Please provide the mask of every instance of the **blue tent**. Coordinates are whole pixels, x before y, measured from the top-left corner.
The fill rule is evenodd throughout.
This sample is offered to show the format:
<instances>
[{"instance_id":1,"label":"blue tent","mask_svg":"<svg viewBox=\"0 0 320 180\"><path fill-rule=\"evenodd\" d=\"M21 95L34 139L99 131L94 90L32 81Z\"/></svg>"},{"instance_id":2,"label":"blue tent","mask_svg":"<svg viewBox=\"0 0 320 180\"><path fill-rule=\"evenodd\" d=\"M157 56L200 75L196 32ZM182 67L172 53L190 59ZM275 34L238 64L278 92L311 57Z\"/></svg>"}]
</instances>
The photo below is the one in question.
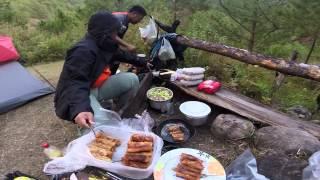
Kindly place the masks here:
<instances>
[{"instance_id":1,"label":"blue tent","mask_svg":"<svg viewBox=\"0 0 320 180\"><path fill-rule=\"evenodd\" d=\"M15 61L0 64L0 114L22 105L34 99L54 92L54 88L48 84L43 82L29 73L19 62Z\"/></svg>"}]
</instances>

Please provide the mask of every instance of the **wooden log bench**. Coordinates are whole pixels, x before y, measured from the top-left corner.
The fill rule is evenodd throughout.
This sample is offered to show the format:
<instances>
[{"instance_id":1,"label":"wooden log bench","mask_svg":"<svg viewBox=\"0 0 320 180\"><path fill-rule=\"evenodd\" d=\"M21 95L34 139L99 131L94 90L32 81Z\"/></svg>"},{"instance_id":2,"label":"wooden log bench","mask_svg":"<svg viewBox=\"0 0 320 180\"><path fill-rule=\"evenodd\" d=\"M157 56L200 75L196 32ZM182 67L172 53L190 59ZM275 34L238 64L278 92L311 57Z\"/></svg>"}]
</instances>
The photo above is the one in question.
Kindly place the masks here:
<instances>
[{"instance_id":1,"label":"wooden log bench","mask_svg":"<svg viewBox=\"0 0 320 180\"><path fill-rule=\"evenodd\" d=\"M185 87L177 83L170 82L170 85L174 86L188 95L192 96L202 101L227 109L242 116L246 117L251 120L274 126L280 126L292 128L296 128L301 129L308 132L316 137L320 140L320 125L298 119L290 116L286 114L258 102L257 101L245 96L238 93L223 86L219 91L212 95L206 94L202 92L197 91L196 87Z\"/></svg>"}]
</instances>

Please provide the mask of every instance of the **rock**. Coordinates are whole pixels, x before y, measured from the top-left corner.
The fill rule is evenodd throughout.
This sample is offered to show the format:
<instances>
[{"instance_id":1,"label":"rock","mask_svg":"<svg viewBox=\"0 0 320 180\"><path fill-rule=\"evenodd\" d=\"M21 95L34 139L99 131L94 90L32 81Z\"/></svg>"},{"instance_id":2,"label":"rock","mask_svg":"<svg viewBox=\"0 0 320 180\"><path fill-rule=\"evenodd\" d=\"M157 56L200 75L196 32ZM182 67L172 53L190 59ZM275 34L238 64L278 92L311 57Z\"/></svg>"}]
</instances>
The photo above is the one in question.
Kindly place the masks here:
<instances>
[{"instance_id":1,"label":"rock","mask_svg":"<svg viewBox=\"0 0 320 180\"><path fill-rule=\"evenodd\" d=\"M260 173L271 179L276 180L301 180L302 178L302 172L304 168L308 165L307 157L303 158L298 158L294 156L289 156L283 153L268 153L258 158L257 159L258 169L259 173Z\"/></svg>"},{"instance_id":2,"label":"rock","mask_svg":"<svg viewBox=\"0 0 320 180\"><path fill-rule=\"evenodd\" d=\"M320 124L320 120L311 120L310 122L317 124Z\"/></svg>"},{"instance_id":3,"label":"rock","mask_svg":"<svg viewBox=\"0 0 320 180\"><path fill-rule=\"evenodd\" d=\"M300 105L296 105L298 106L294 106L288 109L287 108L287 113L291 115L300 119L306 120L310 120L312 116L312 113L306 108Z\"/></svg>"},{"instance_id":4,"label":"rock","mask_svg":"<svg viewBox=\"0 0 320 180\"><path fill-rule=\"evenodd\" d=\"M224 139L235 140L237 140L251 137L253 134L255 130L255 128L252 122L238 116L230 114L219 114L213 122L211 127L211 131L214 135Z\"/></svg>"},{"instance_id":5,"label":"rock","mask_svg":"<svg viewBox=\"0 0 320 180\"><path fill-rule=\"evenodd\" d=\"M259 129L257 132L256 130L254 141L256 148L260 150L271 149L277 152L283 152L283 153L291 151L292 152L298 152L300 149L308 153L313 153L316 151L320 150L320 141L315 137L307 132L298 129L282 127L277 127L270 126Z\"/></svg>"}]
</instances>

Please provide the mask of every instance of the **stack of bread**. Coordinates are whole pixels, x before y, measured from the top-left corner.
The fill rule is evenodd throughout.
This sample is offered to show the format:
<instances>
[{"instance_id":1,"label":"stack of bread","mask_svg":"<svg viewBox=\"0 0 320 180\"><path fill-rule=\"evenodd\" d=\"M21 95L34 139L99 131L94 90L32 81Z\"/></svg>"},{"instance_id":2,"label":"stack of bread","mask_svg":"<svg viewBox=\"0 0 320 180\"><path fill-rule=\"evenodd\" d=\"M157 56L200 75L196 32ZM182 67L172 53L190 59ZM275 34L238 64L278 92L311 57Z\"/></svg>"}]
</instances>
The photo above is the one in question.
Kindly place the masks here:
<instances>
[{"instance_id":1,"label":"stack of bread","mask_svg":"<svg viewBox=\"0 0 320 180\"><path fill-rule=\"evenodd\" d=\"M137 134L133 134L130 139L128 143L128 147L125 155L122 159L122 162L124 165L139 168L147 168L150 164L152 162L153 146L153 138L154 137L145 135Z\"/></svg>"},{"instance_id":2,"label":"stack of bread","mask_svg":"<svg viewBox=\"0 0 320 180\"><path fill-rule=\"evenodd\" d=\"M172 169L176 172L176 176L179 177L180 177L186 180L200 180L202 173L203 168L204 170L203 161L193 156L188 154L182 153L180 157L180 161L179 163L175 169Z\"/></svg>"},{"instance_id":3,"label":"stack of bread","mask_svg":"<svg viewBox=\"0 0 320 180\"><path fill-rule=\"evenodd\" d=\"M185 86L196 86L202 82L204 78L205 69L200 67L190 67L192 68L188 68L178 69L171 77L171 81L176 81L176 80L180 81L181 84Z\"/></svg>"},{"instance_id":4,"label":"stack of bread","mask_svg":"<svg viewBox=\"0 0 320 180\"><path fill-rule=\"evenodd\" d=\"M114 138L110 136L105 135L102 133L98 133L95 140L89 145L89 148L92 155L96 158L101 160L110 161L112 160L112 157L116 147L117 147L121 144L119 140Z\"/></svg>"}]
</instances>

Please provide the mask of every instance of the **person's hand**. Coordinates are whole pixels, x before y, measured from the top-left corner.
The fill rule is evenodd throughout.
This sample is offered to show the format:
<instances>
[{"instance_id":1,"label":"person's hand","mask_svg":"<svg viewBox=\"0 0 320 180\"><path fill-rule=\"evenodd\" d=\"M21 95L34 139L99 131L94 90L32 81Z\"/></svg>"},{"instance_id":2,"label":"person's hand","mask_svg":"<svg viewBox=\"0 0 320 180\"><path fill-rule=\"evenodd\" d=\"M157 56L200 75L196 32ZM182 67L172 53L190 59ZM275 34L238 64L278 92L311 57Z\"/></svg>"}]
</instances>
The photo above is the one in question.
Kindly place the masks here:
<instances>
[{"instance_id":1,"label":"person's hand","mask_svg":"<svg viewBox=\"0 0 320 180\"><path fill-rule=\"evenodd\" d=\"M153 65L151 63L147 62L146 67L149 71L153 71L152 70Z\"/></svg>"},{"instance_id":2,"label":"person's hand","mask_svg":"<svg viewBox=\"0 0 320 180\"><path fill-rule=\"evenodd\" d=\"M94 124L93 117L93 113L89 112L82 112L80 113L76 116L74 120L75 120L75 123L79 125L81 127L89 128Z\"/></svg>"},{"instance_id":3,"label":"person's hand","mask_svg":"<svg viewBox=\"0 0 320 180\"><path fill-rule=\"evenodd\" d=\"M126 47L128 52L135 53L136 49L137 48L133 45L129 45Z\"/></svg>"}]
</instances>

